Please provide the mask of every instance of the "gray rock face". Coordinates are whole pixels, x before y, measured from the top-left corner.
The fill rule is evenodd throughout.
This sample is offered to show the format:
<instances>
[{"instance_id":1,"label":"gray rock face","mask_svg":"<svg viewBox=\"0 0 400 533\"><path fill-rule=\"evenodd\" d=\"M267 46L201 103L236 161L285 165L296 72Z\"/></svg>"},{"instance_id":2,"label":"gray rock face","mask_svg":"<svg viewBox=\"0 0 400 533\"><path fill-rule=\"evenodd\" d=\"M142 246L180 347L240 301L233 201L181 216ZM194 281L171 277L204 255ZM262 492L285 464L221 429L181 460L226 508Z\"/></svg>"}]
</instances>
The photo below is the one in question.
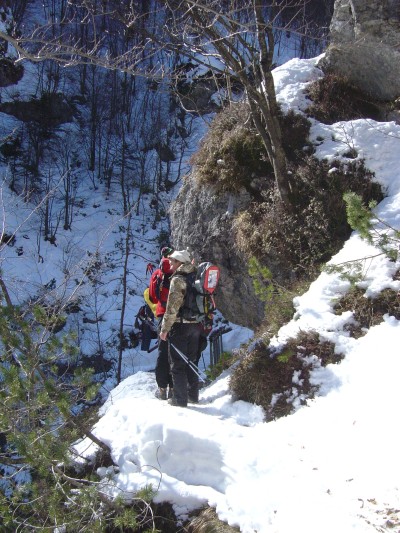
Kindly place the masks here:
<instances>
[{"instance_id":1,"label":"gray rock face","mask_svg":"<svg viewBox=\"0 0 400 533\"><path fill-rule=\"evenodd\" d=\"M346 77L350 82L375 99L383 101L390 101L400 97L400 0L336 0L330 29L331 35L331 43L327 50L325 57L318 65L326 72L332 72Z\"/></svg>"},{"instance_id":2,"label":"gray rock face","mask_svg":"<svg viewBox=\"0 0 400 533\"><path fill-rule=\"evenodd\" d=\"M225 195L217 197L210 188L201 187L197 186L193 177L189 176L185 180L178 196L170 208L171 232L175 248L182 249L187 247L192 251L196 261L210 261L219 266L221 270L221 277L216 299L217 306L225 318L234 323L253 328L259 325L263 317L263 305L254 294L252 281L247 272L247 265L235 248L233 233L233 227L234 215L249 205L250 197L244 193L239 196Z\"/></svg>"}]
</instances>

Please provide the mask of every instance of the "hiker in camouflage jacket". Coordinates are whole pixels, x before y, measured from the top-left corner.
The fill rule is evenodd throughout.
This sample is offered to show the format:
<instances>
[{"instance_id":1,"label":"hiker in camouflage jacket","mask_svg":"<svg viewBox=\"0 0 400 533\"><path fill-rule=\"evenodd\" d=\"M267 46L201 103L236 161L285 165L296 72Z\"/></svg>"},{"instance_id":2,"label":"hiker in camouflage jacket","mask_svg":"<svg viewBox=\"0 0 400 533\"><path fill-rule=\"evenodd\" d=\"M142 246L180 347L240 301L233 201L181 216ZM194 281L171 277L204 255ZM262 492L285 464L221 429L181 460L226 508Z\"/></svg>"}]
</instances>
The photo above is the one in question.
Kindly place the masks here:
<instances>
[{"instance_id":1,"label":"hiker in camouflage jacket","mask_svg":"<svg viewBox=\"0 0 400 533\"><path fill-rule=\"evenodd\" d=\"M196 364L198 359L199 339L201 331L198 321L182 319L180 312L185 302L185 296L187 289L186 275L196 271L196 267L192 264L188 251L174 251L169 257L173 273L171 279L167 305L161 326L160 340L168 340L169 348L169 357L173 382L174 397L168 403L186 408L188 401L198 403L198 376L188 365L174 348L175 347L180 351L191 361Z\"/></svg>"}]
</instances>

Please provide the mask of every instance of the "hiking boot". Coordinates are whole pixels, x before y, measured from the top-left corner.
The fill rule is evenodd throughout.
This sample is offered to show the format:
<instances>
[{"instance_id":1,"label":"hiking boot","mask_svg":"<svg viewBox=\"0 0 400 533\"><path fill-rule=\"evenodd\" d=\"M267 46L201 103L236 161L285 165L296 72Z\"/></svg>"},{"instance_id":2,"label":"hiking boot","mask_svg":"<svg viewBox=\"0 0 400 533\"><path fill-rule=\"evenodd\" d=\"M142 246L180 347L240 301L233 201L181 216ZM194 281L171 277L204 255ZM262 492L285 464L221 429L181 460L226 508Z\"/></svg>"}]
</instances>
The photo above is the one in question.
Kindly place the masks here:
<instances>
[{"instance_id":1,"label":"hiking boot","mask_svg":"<svg viewBox=\"0 0 400 533\"><path fill-rule=\"evenodd\" d=\"M156 398L160 399L161 400L167 400L167 388L159 388L155 393Z\"/></svg>"},{"instance_id":2,"label":"hiking boot","mask_svg":"<svg viewBox=\"0 0 400 533\"><path fill-rule=\"evenodd\" d=\"M197 404L199 403L199 399L198 398L189 396L188 398L188 402L190 403Z\"/></svg>"},{"instance_id":3,"label":"hiking boot","mask_svg":"<svg viewBox=\"0 0 400 533\"><path fill-rule=\"evenodd\" d=\"M194 383L190 385L188 389L188 401L195 404L199 403L199 390L198 383Z\"/></svg>"},{"instance_id":4,"label":"hiking boot","mask_svg":"<svg viewBox=\"0 0 400 533\"><path fill-rule=\"evenodd\" d=\"M168 403L173 406L186 407L188 406L186 405L188 404L179 402L173 397L168 400Z\"/></svg>"}]
</instances>

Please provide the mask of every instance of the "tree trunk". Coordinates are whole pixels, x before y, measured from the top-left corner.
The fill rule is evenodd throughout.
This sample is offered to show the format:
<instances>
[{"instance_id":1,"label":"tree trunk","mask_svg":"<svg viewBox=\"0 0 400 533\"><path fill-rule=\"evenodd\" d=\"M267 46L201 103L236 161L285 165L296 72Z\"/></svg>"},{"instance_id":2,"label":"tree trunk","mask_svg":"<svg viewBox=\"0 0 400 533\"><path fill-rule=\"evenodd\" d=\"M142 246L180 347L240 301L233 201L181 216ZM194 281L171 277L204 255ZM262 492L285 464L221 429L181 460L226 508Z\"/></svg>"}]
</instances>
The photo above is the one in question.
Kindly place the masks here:
<instances>
[{"instance_id":1,"label":"tree trunk","mask_svg":"<svg viewBox=\"0 0 400 533\"><path fill-rule=\"evenodd\" d=\"M274 48L275 43L273 33L272 22L264 20L265 14L260 6L253 0L249 0L246 4L249 16L253 18L252 22L247 25L252 26L254 39L247 40L242 36L244 25L237 12L218 15L208 7L206 2L186 0L187 15L196 32L207 38L207 43L203 46L205 55L210 55L209 50L212 45L215 51L215 57L224 64L231 77L236 77L244 87L249 101L252 119L257 130L261 137L274 171L276 183L282 202L288 210L292 209L289 181L288 177L286 155L284 150L280 122L280 109L277 101L272 73ZM172 9L180 9L174 0L170 0L169 4ZM221 74L219 67L210 63L209 68ZM196 62L196 57L192 55L192 59Z\"/></svg>"},{"instance_id":2,"label":"tree trunk","mask_svg":"<svg viewBox=\"0 0 400 533\"><path fill-rule=\"evenodd\" d=\"M124 264L122 278L122 299L119 328L119 339L117 377L117 383L120 383L122 376L122 360L123 354L124 332L124 323L126 308L128 285L129 260L130 256L130 240L131 236L132 208L131 208L127 215L127 222L125 238L124 260Z\"/></svg>"}]
</instances>

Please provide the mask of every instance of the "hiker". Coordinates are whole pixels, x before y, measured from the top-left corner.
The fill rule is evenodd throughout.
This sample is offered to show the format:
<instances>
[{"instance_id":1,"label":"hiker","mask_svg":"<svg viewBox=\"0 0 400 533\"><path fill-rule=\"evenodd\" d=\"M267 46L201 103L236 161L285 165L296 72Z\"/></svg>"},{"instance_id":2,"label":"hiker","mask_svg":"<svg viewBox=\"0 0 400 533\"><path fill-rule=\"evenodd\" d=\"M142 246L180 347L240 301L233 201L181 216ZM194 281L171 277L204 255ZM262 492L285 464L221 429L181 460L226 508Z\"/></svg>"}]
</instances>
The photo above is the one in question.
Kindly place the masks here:
<instances>
[{"instance_id":1,"label":"hiker","mask_svg":"<svg viewBox=\"0 0 400 533\"><path fill-rule=\"evenodd\" d=\"M170 263L167 256L161 258L160 267L152 273L149 285L149 298L155 305L155 315L158 320L158 331L160 327L166 308L169 290L170 280L172 272ZM159 338L158 343L158 354L155 371L157 385L158 389L154 395L161 400L165 400L172 397L173 393L173 385L168 355L168 342Z\"/></svg>"},{"instance_id":2,"label":"hiker","mask_svg":"<svg viewBox=\"0 0 400 533\"><path fill-rule=\"evenodd\" d=\"M154 316L152 310L147 304L143 304L140 308L136 316L134 327L140 331L141 345L141 350L146 351L150 351L151 340L157 337L157 332L156 326L154 323Z\"/></svg>"},{"instance_id":3,"label":"hiker","mask_svg":"<svg viewBox=\"0 0 400 533\"><path fill-rule=\"evenodd\" d=\"M175 347L180 351L196 366L199 356L199 345L201 329L197 320L184 318L185 300L188 290L186 277L196 271L196 267L192 264L190 255L187 250L182 250L171 253L168 258L171 266L172 273L167 304L161 325L161 331L159 337L162 341L168 341L169 355L174 391L174 396L167 401L172 405L186 407L188 402L198 403L199 387L197 375L184 360L174 348Z\"/></svg>"}]
</instances>

